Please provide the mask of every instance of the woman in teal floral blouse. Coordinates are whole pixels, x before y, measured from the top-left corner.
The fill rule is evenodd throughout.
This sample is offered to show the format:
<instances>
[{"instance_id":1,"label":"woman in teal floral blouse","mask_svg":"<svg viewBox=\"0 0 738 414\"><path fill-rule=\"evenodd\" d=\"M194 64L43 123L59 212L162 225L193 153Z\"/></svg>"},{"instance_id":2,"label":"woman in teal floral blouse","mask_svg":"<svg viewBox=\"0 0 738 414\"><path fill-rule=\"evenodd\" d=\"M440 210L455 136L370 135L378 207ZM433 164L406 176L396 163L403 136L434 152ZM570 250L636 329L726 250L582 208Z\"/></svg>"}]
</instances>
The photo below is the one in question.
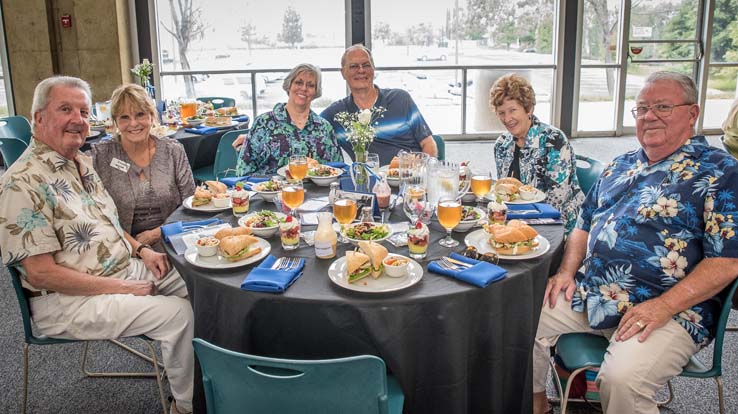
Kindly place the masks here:
<instances>
[{"instance_id":1,"label":"woman in teal floral blouse","mask_svg":"<svg viewBox=\"0 0 738 414\"><path fill-rule=\"evenodd\" d=\"M490 90L490 107L508 131L499 137L494 146L494 153L498 177L515 177L525 184L531 185L546 193L546 201L561 212L567 235L575 226L580 206L585 198L577 180L575 155L564 133L556 128L541 122L533 114L535 103L535 94L531 85L526 79L518 75L510 74L498 79Z\"/></svg>"},{"instance_id":2,"label":"woman in teal floral blouse","mask_svg":"<svg viewBox=\"0 0 738 414\"><path fill-rule=\"evenodd\" d=\"M243 144L240 151L237 169L238 175L255 174L274 174L278 168L288 164L290 155L300 154L309 156L321 163L340 161L342 156L331 125L310 109L311 101L321 96L321 71L315 65L301 64L291 70L283 82L283 89L288 93L288 102L276 104L272 111L257 116L248 135L244 137Z\"/></svg>"}]
</instances>

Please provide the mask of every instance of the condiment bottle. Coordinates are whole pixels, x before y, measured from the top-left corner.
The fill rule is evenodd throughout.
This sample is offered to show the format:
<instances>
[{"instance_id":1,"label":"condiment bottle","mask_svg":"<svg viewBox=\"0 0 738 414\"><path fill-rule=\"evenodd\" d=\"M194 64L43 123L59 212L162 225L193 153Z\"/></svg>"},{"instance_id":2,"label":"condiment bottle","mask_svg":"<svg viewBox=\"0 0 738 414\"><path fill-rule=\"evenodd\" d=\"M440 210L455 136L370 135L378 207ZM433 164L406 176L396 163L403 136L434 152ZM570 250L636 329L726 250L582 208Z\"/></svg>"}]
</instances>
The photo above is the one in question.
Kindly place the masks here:
<instances>
[{"instance_id":1,"label":"condiment bottle","mask_svg":"<svg viewBox=\"0 0 738 414\"><path fill-rule=\"evenodd\" d=\"M366 206L367 207L362 207L359 221L362 222L374 222L372 207Z\"/></svg>"},{"instance_id":2,"label":"condiment bottle","mask_svg":"<svg viewBox=\"0 0 738 414\"><path fill-rule=\"evenodd\" d=\"M390 186L387 182L386 178L386 174L383 172L379 172L379 180L377 180L372 190L372 192L377 196L378 209L384 209L388 207L390 202L391 192Z\"/></svg>"},{"instance_id":3,"label":"condiment bottle","mask_svg":"<svg viewBox=\"0 0 738 414\"><path fill-rule=\"evenodd\" d=\"M329 200L329 204L332 206L338 197L338 194L340 190L340 183L338 182L334 182L330 184L330 189L328 198Z\"/></svg>"},{"instance_id":4,"label":"condiment bottle","mask_svg":"<svg viewBox=\"0 0 738 414\"><path fill-rule=\"evenodd\" d=\"M314 236L314 244L316 257L322 259L329 259L336 256L337 241L337 237L332 225L332 213L328 212L318 212L319 223Z\"/></svg>"}]
</instances>

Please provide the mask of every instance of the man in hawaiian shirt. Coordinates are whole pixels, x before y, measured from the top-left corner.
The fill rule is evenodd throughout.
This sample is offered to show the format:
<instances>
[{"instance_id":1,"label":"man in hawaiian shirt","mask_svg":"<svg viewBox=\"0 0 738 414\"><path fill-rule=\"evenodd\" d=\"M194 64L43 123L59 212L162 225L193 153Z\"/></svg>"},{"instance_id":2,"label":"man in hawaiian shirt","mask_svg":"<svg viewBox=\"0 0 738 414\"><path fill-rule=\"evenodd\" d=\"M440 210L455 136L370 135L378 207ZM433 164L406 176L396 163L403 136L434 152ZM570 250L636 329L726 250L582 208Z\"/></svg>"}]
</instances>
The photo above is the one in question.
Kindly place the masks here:
<instances>
[{"instance_id":1,"label":"man in hawaiian shirt","mask_svg":"<svg viewBox=\"0 0 738 414\"><path fill-rule=\"evenodd\" d=\"M605 170L583 204L577 226L570 235L559 271L548 282L533 355L534 389L534 413L544 413L547 408L545 391L549 346L553 346L559 334L575 332L593 332L609 337L610 343L597 379L605 413L659 413L653 395L671 378L679 374L691 356L711 340L722 301L719 293L738 276L738 240L734 221L738 214L738 162L722 150L709 146L703 136L692 136L699 111L694 81L684 75L668 72L651 74L640 92L633 113L641 149L617 157Z\"/></svg>"},{"instance_id":2,"label":"man in hawaiian shirt","mask_svg":"<svg viewBox=\"0 0 738 414\"><path fill-rule=\"evenodd\" d=\"M22 283L30 292L30 304L36 329L47 336L86 340L107 339L144 334L161 342L163 360L176 401L171 411L191 412L194 360L191 342L193 335L193 314L184 283L177 272L171 268L165 256L138 242L120 227L115 204L93 168L91 159L78 151L88 136L91 95L89 85L81 79L69 77L52 77L43 81L36 87L33 100L33 137L28 148L0 179L0 248L4 265L16 267L22 275ZM118 160L114 168L128 169L129 165Z\"/></svg>"},{"instance_id":3,"label":"man in hawaiian shirt","mask_svg":"<svg viewBox=\"0 0 738 414\"><path fill-rule=\"evenodd\" d=\"M353 156L351 148L347 143L345 130L335 119L336 114L342 112L352 113L373 107L382 107L387 111L376 122L377 135L367 151L379 154L380 163L384 165L389 164L391 160L400 150L425 152L431 156L437 156L437 148L431 131L414 101L406 91L399 89L381 89L374 84L374 63L370 50L359 44L347 48L341 59L341 73L351 90L349 96L333 103L320 114L331 123L341 146Z\"/></svg>"}]
</instances>

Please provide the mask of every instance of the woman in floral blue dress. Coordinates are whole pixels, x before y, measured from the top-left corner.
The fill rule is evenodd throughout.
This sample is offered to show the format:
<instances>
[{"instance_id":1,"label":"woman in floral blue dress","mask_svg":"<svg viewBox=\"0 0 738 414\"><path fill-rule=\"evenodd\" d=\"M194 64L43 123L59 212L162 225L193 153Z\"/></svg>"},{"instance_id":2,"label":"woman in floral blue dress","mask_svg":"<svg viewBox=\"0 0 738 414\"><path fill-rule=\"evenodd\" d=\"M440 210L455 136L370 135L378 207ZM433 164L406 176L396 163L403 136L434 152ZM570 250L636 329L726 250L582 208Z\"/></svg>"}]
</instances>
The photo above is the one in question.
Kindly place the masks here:
<instances>
[{"instance_id":1,"label":"woman in floral blue dress","mask_svg":"<svg viewBox=\"0 0 738 414\"><path fill-rule=\"evenodd\" d=\"M490 90L490 107L508 131L499 136L494 146L494 153L498 177L515 177L525 184L531 185L546 194L545 201L561 212L567 235L574 227L584 196L577 179L575 155L564 133L558 129L540 121L533 114L535 103L535 94L531 85L525 78L515 74L510 74L498 79Z\"/></svg>"},{"instance_id":2,"label":"woman in floral blue dress","mask_svg":"<svg viewBox=\"0 0 738 414\"><path fill-rule=\"evenodd\" d=\"M272 111L257 116L249 133L244 138L239 157L237 168L238 175L255 174L274 174L281 166L288 165L290 155L305 155L313 158L322 164L342 160L341 152L334 135L333 129L330 123L322 118L310 109L311 101L321 96L321 71L315 65L301 64L291 70L283 82L283 88L288 94L288 103L278 103Z\"/></svg>"}]
</instances>

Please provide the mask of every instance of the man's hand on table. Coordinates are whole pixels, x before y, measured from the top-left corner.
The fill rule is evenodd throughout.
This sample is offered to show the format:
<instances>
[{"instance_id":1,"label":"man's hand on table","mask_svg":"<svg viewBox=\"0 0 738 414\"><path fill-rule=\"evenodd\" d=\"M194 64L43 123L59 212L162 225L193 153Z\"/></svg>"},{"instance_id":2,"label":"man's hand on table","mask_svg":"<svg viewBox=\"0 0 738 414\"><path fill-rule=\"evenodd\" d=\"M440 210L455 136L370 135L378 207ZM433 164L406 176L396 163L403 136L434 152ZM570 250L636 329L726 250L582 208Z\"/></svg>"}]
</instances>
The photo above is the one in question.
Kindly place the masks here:
<instances>
[{"instance_id":1,"label":"man's hand on table","mask_svg":"<svg viewBox=\"0 0 738 414\"><path fill-rule=\"evenodd\" d=\"M157 279L161 279L170 271L170 265L166 255L162 253L159 253L149 248L145 248L140 251L140 256L148 270L152 272Z\"/></svg>"},{"instance_id":2,"label":"man's hand on table","mask_svg":"<svg viewBox=\"0 0 738 414\"><path fill-rule=\"evenodd\" d=\"M547 302L552 310L555 307L558 296L561 291L565 291L565 298L567 301L571 301L576 288L576 284L574 276L565 275L559 271L558 273L548 279L544 299L544 307Z\"/></svg>"},{"instance_id":3,"label":"man's hand on table","mask_svg":"<svg viewBox=\"0 0 738 414\"><path fill-rule=\"evenodd\" d=\"M639 333L641 333L638 337L638 342L644 342L653 331L665 325L672 317L674 313L669 308L665 301L658 297L653 299L643 302L629 309L622 318L617 329L615 336L616 341L625 341Z\"/></svg>"}]
</instances>

